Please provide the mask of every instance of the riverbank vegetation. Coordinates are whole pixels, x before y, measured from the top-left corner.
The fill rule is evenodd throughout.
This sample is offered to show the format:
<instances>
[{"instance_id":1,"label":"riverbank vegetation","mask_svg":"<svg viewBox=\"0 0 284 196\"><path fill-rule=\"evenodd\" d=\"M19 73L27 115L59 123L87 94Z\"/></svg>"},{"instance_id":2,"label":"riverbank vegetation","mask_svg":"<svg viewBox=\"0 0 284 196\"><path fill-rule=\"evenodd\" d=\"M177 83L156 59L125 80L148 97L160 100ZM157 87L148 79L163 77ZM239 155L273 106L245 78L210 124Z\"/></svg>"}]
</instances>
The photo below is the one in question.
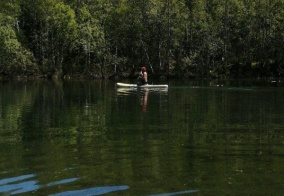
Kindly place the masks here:
<instances>
[{"instance_id":1,"label":"riverbank vegetation","mask_svg":"<svg viewBox=\"0 0 284 196\"><path fill-rule=\"evenodd\" d=\"M226 0L222 1L214 0L87 0L43 0L39 1L31 0L1 0L0 5L0 75L5 76L35 76L39 75L50 77L56 76L63 77L82 76L94 78L106 78L116 75L133 76L141 65L147 65L149 75L186 78L235 77L277 77L284 75L284 0Z\"/></svg>"}]
</instances>

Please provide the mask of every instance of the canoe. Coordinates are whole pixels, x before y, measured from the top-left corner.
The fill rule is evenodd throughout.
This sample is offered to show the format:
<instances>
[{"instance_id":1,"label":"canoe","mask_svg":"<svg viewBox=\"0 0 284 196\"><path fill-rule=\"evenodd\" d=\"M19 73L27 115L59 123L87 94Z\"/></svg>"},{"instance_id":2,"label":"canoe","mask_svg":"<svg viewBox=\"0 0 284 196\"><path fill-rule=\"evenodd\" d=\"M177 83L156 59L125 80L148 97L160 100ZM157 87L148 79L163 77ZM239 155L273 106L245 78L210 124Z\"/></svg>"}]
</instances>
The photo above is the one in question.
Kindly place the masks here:
<instances>
[{"instance_id":1,"label":"canoe","mask_svg":"<svg viewBox=\"0 0 284 196\"><path fill-rule=\"evenodd\" d=\"M168 85L165 84L161 85L150 84L142 85L133 84L121 83L116 83L117 88L118 87L129 88L168 88Z\"/></svg>"}]
</instances>

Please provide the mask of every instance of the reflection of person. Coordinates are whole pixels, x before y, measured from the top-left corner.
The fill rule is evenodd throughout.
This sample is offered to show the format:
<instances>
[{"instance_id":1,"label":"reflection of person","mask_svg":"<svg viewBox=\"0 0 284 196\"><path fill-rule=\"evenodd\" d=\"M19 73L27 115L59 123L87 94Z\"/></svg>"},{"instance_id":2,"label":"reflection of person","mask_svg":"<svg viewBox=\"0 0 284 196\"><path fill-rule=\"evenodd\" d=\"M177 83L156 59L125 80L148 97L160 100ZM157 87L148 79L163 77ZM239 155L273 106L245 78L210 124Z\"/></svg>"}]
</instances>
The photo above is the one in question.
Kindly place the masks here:
<instances>
[{"instance_id":1,"label":"reflection of person","mask_svg":"<svg viewBox=\"0 0 284 196\"><path fill-rule=\"evenodd\" d=\"M138 85L144 85L148 84L147 75L146 68L144 65L142 68L141 66L141 71L138 78Z\"/></svg>"},{"instance_id":2,"label":"reflection of person","mask_svg":"<svg viewBox=\"0 0 284 196\"><path fill-rule=\"evenodd\" d=\"M142 111L142 112L146 112L148 99L148 90L144 89L146 90L141 93L143 93L141 101Z\"/></svg>"}]
</instances>

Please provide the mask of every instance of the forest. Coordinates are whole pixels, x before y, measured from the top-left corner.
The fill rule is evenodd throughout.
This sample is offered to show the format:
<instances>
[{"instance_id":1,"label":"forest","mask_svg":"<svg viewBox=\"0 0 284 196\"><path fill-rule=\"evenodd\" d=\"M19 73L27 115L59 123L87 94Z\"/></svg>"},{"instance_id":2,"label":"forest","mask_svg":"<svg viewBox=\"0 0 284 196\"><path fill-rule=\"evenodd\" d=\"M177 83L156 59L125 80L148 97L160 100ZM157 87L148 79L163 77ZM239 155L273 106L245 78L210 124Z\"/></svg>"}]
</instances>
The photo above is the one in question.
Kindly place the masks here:
<instances>
[{"instance_id":1,"label":"forest","mask_svg":"<svg viewBox=\"0 0 284 196\"><path fill-rule=\"evenodd\" d=\"M238 78L261 77L282 77L284 73L284 0L139 0L0 0L0 77L36 77L75 77L94 78L133 77L141 65L147 66L148 74L152 77L187 78Z\"/></svg>"}]
</instances>

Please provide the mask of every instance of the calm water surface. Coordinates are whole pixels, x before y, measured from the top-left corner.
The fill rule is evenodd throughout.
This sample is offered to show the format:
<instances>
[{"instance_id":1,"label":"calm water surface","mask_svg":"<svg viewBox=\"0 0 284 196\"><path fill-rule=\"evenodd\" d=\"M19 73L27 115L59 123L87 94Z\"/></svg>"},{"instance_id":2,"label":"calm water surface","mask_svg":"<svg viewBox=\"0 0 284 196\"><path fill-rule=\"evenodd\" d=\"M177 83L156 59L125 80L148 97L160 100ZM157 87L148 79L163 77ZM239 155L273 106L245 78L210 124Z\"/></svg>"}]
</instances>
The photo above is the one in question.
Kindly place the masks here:
<instances>
[{"instance_id":1,"label":"calm water surface","mask_svg":"<svg viewBox=\"0 0 284 196\"><path fill-rule=\"evenodd\" d=\"M190 81L186 82L170 81L168 91L154 90L116 89L114 81L20 81L0 82L0 195L50 195L54 196L77 195L143 195L147 196L170 195L284 195L284 85L282 81L236 81Z\"/></svg>"}]
</instances>

